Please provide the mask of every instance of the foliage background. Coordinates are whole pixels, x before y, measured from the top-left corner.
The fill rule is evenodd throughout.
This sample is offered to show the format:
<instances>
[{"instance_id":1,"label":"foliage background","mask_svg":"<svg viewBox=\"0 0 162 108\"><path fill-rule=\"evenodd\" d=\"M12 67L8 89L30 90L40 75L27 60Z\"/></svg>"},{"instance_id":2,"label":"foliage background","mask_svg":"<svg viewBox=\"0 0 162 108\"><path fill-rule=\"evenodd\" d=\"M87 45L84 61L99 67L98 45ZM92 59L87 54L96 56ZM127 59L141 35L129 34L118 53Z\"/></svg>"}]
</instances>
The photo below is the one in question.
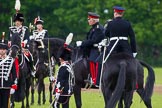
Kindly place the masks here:
<instances>
[{"instance_id":1,"label":"foliage background","mask_svg":"<svg viewBox=\"0 0 162 108\"><path fill-rule=\"evenodd\" d=\"M50 37L57 37L65 39L69 32L74 32L74 42L77 40L81 40L85 39L87 32L90 28L87 23L87 12L91 11L96 12L101 15L100 21L103 26L107 19L112 19L113 15L113 11L112 7L116 5L123 6L126 10L124 18L129 20L132 24L136 35L138 51L138 58L144 60L152 65L157 66L161 66L162 58L161 54L162 48L162 40L161 36L162 28L162 7L162 1L160 0L121 0L67 0L69 1L63 0L50 0L46 1L42 0L21 0L21 8L20 12L24 13L25 21L24 25L29 26L29 23L34 23L34 18L39 15L45 21L44 28L48 30ZM8 32L8 28L11 24L11 18L15 12L14 6L15 4L15 0L0 0L0 32Z\"/></svg>"}]
</instances>

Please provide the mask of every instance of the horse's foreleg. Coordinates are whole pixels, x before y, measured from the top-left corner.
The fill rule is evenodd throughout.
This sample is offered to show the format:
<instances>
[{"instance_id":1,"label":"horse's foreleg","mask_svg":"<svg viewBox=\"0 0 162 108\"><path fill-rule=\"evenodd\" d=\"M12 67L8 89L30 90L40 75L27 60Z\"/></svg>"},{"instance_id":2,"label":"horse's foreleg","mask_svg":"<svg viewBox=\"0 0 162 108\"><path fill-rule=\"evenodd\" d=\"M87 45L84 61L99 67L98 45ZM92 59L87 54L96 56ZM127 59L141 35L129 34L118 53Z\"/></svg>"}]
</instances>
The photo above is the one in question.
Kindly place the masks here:
<instances>
[{"instance_id":1,"label":"horse's foreleg","mask_svg":"<svg viewBox=\"0 0 162 108\"><path fill-rule=\"evenodd\" d=\"M123 94L119 101L118 106L118 108L123 108Z\"/></svg>"},{"instance_id":2,"label":"horse's foreleg","mask_svg":"<svg viewBox=\"0 0 162 108\"><path fill-rule=\"evenodd\" d=\"M43 80L43 101L42 99L43 103L44 105L46 101L45 90L45 85Z\"/></svg>"},{"instance_id":3,"label":"horse's foreleg","mask_svg":"<svg viewBox=\"0 0 162 108\"><path fill-rule=\"evenodd\" d=\"M26 108L29 108L29 91L31 83L30 77L29 76L27 80L26 78Z\"/></svg>"},{"instance_id":4,"label":"horse's foreleg","mask_svg":"<svg viewBox=\"0 0 162 108\"><path fill-rule=\"evenodd\" d=\"M41 88L41 83L39 79L38 82L38 105L41 105L41 100L40 102L41 98L41 93L42 89Z\"/></svg>"},{"instance_id":5,"label":"horse's foreleg","mask_svg":"<svg viewBox=\"0 0 162 108\"><path fill-rule=\"evenodd\" d=\"M52 103L52 82L50 82L49 89L50 93L49 102Z\"/></svg>"},{"instance_id":6,"label":"horse's foreleg","mask_svg":"<svg viewBox=\"0 0 162 108\"><path fill-rule=\"evenodd\" d=\"M108 88L110 87L105 87L104 100L105 98L105 108L109 108L108 105L109 107L109 103L111 96L112 98L112 91Z\"/></svg>"},{"instance_id":7,"label":"horse's foreleg","mask_svg":"<svg viewBox=\"0 0 162 108\"><path fill-rule=\"evenodd\" d=\"M35 104L34 103L34 78L31 78L31 105Z\"/></svg>"},{"instance_id":8,"label":"horse's foreleg","mask_svg":"<svg viewBox=\"0 0 162 108\"><path fill-rule=\"evenodd\" d=\"M80 86L76 84L73 89L74 89L74 95L76 106L76 108L81 108L82 104L81 97L81 86Z\"/></svg>"},{"instance_id":9,"label":"horse's foreleg","mask_svg":"<svg viewBox=\"0 0 162 108\"><path fill-rule=\"evenodd\" d=\"M25 100L22 100L22 104L21 108L25 108L24 101Z\"/></svg>"}]
</instances>

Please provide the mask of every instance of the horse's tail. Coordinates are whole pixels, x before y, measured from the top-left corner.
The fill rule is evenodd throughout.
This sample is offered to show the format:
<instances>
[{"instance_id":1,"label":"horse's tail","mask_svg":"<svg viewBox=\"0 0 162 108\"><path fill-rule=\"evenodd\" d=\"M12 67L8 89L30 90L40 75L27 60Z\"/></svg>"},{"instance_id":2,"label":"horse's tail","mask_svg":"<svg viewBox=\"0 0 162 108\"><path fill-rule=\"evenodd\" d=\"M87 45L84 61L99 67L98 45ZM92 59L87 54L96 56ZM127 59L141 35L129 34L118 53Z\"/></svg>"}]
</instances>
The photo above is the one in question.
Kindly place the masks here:
<instances>
[{"instance_id":1,"label":"horse's tail","mask_svg":"<svg viewBox=\"0 0 162 108\"><path fill-rule=\"evenodd\" d=\"M126 65L127 67L126 62L122 61L121 63L120 61L120 69L117 82L115 89L111 98L108 104L107 103L108 106L106 107L111 108L115 108L116 105L119 99L120 99L125 86L126 72Z\"/></svg>"},{"instance_id":2,"label":"horse's tail","mask_svg":"<svg viewBox=\"0 0 162 108\"><path fill-rule=\"evenodd\" d=\"M153 91L155 79L155 76L153 68L149 65L143 61L140 61L140 64L142 64L142 66L146 67L148 71L148 75L147 80L145 85L144 98L151 98Z\"/></svg>"}]
</instances>

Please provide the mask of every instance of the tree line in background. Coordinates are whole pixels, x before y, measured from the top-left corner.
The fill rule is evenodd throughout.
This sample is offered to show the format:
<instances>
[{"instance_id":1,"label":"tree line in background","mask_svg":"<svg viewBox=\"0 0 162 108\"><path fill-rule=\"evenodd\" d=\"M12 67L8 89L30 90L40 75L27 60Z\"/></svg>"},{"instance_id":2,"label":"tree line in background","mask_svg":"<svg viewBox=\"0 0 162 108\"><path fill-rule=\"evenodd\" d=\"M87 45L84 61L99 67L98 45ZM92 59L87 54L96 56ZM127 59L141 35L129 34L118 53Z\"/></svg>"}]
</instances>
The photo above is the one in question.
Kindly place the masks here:
<instances>
[{"instance_id":1,"label":"tree line in background","mask_svg":"<svg viewBox=\"0 0 162 108\"><path fill-rule=\"evenodd\" d=\"M29 22L33 24L35 17L40 16L44 21L44 28L48 30L50 37L57 37L65 39L65 38L70 32L74 33L74 42L77 40L82 40L86 38L86 34L90 27L87 22L87 12L91 11L100 14L100 20L101 24L105 24L106 20L113 18L113 6L118 5L122 6L126 9L125 13L124 18L129 20L131 22L135 32L136 36L138 52L138 58L146 61L155 66L161 66L162 60L161 52L162 40L161 36L162 28L162 1L160 0L123 0L125 1L117 0L67 0L69 1L63 0L50 0L46 1L42 0L20 0L21 4L21 8L20 12L24 14L25 18L24 25L29 26ZM9 28L11 24L11 18L16 11L14 10L15 0L0 0L0 32L5 31L7 34Z\"/></svg>"}]
</instances>

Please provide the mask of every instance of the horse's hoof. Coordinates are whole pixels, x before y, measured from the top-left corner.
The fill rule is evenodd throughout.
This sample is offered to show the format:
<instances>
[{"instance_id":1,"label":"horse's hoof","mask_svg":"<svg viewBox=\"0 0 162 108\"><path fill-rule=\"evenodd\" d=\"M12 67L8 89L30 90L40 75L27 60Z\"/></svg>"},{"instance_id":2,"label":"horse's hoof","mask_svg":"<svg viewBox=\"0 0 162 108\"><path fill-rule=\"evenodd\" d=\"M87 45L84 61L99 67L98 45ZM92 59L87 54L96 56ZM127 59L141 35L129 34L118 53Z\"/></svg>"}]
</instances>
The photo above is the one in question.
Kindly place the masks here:
<instances>
[{"instance_id":1,"label":"horse's hoof","mask_svg":"<svg viewBox=\"0 0 162 108\"><path fill-rule=\"evenodd\" d=\"M29 105L34 105L34 102L33 102Z\"/></svg>"},{"instance_id":2,"label":"horse's hoof","mask_svg":"<svg viewBox=\"0 0 162 108\"><path fill-rule=\"evenodd\" d=\"M30 106L26 106L26 108L30 108Z\"/></svg>"},{"instance_id":3,"label":"horse's hoof","mask_svg":"<svg viewBox=\"0 0 162 108\"><path fill-rule=\"evenodd\" d=\"M52 103L52 100L49 100L50 103Z\"/></svg>"},{"instance_id":4,"label":"horse's hoof","mask_svg":"<svg viewBox=\"0 0 162 108\"><path fill-rule=\"evenodd\" d=\"M44 105L46 101L43 101L43 103Z\"/></svg>"}]
</instances>

